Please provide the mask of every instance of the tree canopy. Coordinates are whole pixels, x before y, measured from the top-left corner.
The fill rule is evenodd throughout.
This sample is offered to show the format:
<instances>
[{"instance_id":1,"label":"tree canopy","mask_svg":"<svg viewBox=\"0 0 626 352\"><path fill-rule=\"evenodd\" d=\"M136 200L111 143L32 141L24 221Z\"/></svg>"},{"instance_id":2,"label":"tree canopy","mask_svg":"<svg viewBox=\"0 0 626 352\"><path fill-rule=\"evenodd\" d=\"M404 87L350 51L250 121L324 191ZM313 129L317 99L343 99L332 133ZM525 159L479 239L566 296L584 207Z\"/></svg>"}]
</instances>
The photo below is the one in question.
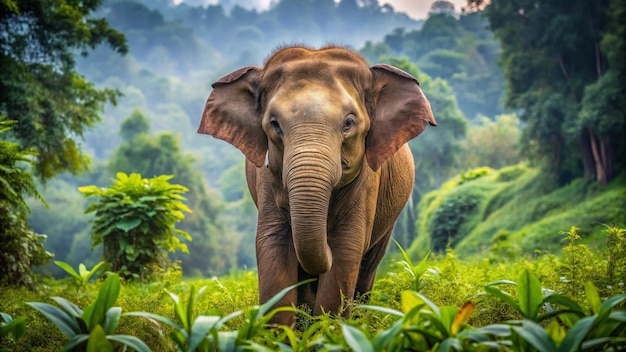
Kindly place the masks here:
<instances>
[{"instance_id":1,"label":"tree canopy","mask_svg":"<svg viewBox=\"0 0 626 352\"><path fill-rule=\"evenodd\" d=\"M86 169L90 158L81 150L80 139L87 128L94 126L107 102L115 103L118 93L110 89L98 89L75 70L75 54L87 55L88 51L105 42L120 54L128 51L124 35L110 27L105 19L92 16L92 12L101 4L101 0L79 1L31 0L5 0L0 3L0 67L0 113L9 119L18 121L11 133L23 148L29 148L37 153L35 168L37 174L43 181L62 171L76 172Z\"/></svg>"},{"instance_id":2,"label":"tree canopy","mask_svg":"<svg viewBox=\"0 0 626 352\"><path fill-rule=\"evenodd\" d=\"M616 0L589 1L585 0L566 1L556 0L538 2L529 0L492 0L484 12L489 21L489 27L499 40L502 48L500 60L507 83L505 102L508 107L520 111L520 118L526 125L522 138L522 144L526 153L532 156L532 160L542 163L563 183L585 174L593 176L598 182L605 183L615 177L617 168L622 169L626 160L624 135L626 127L623 78L624 74L624 2Z\"/></svg>"}]
</instances>

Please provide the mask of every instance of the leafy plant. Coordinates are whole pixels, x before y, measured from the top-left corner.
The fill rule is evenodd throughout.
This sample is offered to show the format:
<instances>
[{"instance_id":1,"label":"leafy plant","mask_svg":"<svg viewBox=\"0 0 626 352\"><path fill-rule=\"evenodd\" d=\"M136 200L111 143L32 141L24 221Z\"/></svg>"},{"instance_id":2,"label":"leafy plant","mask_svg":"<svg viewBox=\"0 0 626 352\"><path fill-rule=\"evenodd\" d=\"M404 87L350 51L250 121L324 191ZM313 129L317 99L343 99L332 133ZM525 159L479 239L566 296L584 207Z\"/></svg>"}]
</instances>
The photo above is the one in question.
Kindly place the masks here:
<instances>
[{"instance_id":1,"label":"leafy plant","mask_svg":"<svg viewBox=\"0 0 626 352\"><path fill-rule=\"evenodd\" d=\"M33 177L28 166L32 165L36 153L29 150L24 150L16 143L0 139L0 243L4 244L0 248L0 276L0 280L11 284L28 286L34 284L34 276L30 268L46 264L53 256L45 250L43 243L46 237L32 231L27 222L27 215L30 209L24 197L31 196L47 205L41 194L37 190ZM0 114L0 134L7 133L17 121L11 120L4 120Z\"/></svg>"},{"instance_id":2,"label":"leafy plant","mask_svg":"<svg viewBox=\"0 0 626 352\"><path fill-rule=\"evenodd\" d=\"M606 245L608 250L607 267L607 273L608 283L613 284L616 280L623 288L626 284L626 229L610 226L604 231L607 235L607 243Z\"/></svg>"},{"instance_id":3,"label":"leafy plant","mask_svg":"<svg viewBox=\"0 0 626 352\"><path fill-rule=\"evenodd\" d=\"M182 201L186 199L179 195L189 190L185 187L167 182L173 177L164 175L147 179L136 173L128 174L119 172L111 187L101 188L94 186L79 187L79 191L87 197L99 197L98 201L90 204L85 213L95 213L92 237L92 248L102 244L104 248L104 260L112 264L112 271L119 271L123 277L142 277L153 272L166 258L166 253L178 250L188 254L187 246L175 235L179 235L191 242L191 236L186 232L176 228L174 224L185 219L183 211L192 212Z\"/></svg>"},{"instance_id":4,"label":"leafy plant","mask_svg":"<svg viewBox=\"0 0 626 352\"><path fill-rule=\"evenodd\" d=\"M461 308L447 306L439 307L420 293L412 291L403 291L401 295L402 312L393 309L375 306L363 305L358 307L400 317L390 328L379 333L374 337L369 339L360 331L353 327L344 325L343 330L347 343L352 349L362 351L392 351L409 349L418 351L435 350L447 351L452 350L461 350L466 346L479 344L488 340L487 335L482 333L477 333L465 328L470 315L474 307L474 303L470 301L466 302Z\"/></svg>"},{"instance_id":5,"label":"leafy plant","mask_svg":"<svg viewBox=\"0 0 626 352\"><path fill-rule=\"evenodd\" d=\"M592 256L587 246L576 243L582 240L578 232L580 230L576 226L572 226L569 231L563 233L567 236L562 240L568 244L563 249L563 259L560 265L563 275L561 279L564 282L568 284L569 294L574 297L577 297L581 288L586 278L585 268L587 265L588 261Z\"/></svg>"},{"instance_id":6,"label":"leafy plant","mask_svg":"<svg viewBox=\"0 0 626 352\"><path fill-rule=\"evenodd\" d=\"M0 340L6 336L11 335L14 342L18 341L24 333L26 329L26 320L22 317L18 317L14 319L10 315L6 313L0 312L0 317L3 319L0 322ZM9 351L4 349L0 349L0 352Z\"/></svg>"},{"instance_id":7,"label":"leafy plant","mask_svg":"<svg viewBox=\"0 0 626 352\"><path fill-rule=\"evenodd\" d=\"M540 352L549 351L577 351L581 350L600 351L614 350L618 346L623 346L626 341L626 310L612 310L626 300L626 294L614 296L602 302L595 286L590 282L585 283L585 294L590 308L588 312L573 300L565 296L549 291L544 295L538 279L525 269L521 274L517 282L503 281L495 282L485 286L485 292L503 301L523 316L523 320L511 320L503 324L496 324L485 327L486 331L498 332L499 337L507 337L515 351L525 351L533 348ZM501 284L517 285L518 301L507 293L494 287ZM549 320L546 329L538 324ZM506 330L506 325L510 325L510 332ZM544 307L545 314L540 310Z\"/></svg>"},{"instance_id":8,"label":"leafy plant","mask_svg":"<svg viewBox=\"0 0 626 352\"><path fill-rule=\"evenodd\" d=\"M192 286L187 303L183 302L176 294L168 292L175 304L175 315L176 321L160 315L146 312L131 312L124 315L142 317L162 323L174 329L168 336L175 342L178 351L232 351L250 348L258 350L265 348L254 341L272 334L267 328L267 324L273 316L280 312L291 311L299 311L292 307L285 307L271 308L288 292L300 285L313 281L314 280L306 280L300 283L288 287L282 290L271 299L262 305L250 307L245 311L236 311L225 316L215 315L194 315L195 303L205 291L205 286L198 289ZM224 324L241 315L246 318L246 323L237 330L220 331ZM282 327L286 337L294 337L293 332L287 333L290 328Z\"/></svg>"},{"instance_id":9,"label":"leafy plant","mask_svg":"<svg viewBox=\"0 0 626 352\"><path fill-rule=\"evenodd\" d=\"M69 264L62 261L54 261L54 263L65 271L73 277L75 282L78 287L82 286L88 282L89 280L105 262L103 261L96 264L91 270L87 270L85 265L83 263L79 264L78 271L77 273Z\"/></svg>"},{"instance_id":10,"label":"leafy plant","mask_svg":"<svg viewBox=\"0 0 626 352\"><path fill-rule=\"evenodd\" d=\"M90 304L84 311L74 304L63 298L57 297L51 297L61 308L43 302L28 302L28 304L37 310L53 323L69 338L69 342L64 347L63 351L114 351L111 342L116 342L140 352L149 352L150 350L144 342L133 336L114 334L121 316L122 308L113 306L119 294L120 288L119 277L115 274L111 274L104 282L99 291L97 299Z\"/></svg>"},{"instance_id":11,"label":"leafy plant","mask_svg":"<svg viewBox=\"0 0 626 352\"><path fill-rule=\"evenodd\" d=\"M438 278L439 273L439 269L435 267L427 267L428 263L428 258L431 252L428 252L420 262L416 266L413 262L410 257L398 242L394 239L395 244L396 244L400 251L404 260L399 262L403 267L407 271L411 277L412 281L412 288L416 291L420 291L424 287L425 283L424 278L426 274L430 274Z\"/></svg>"}]
</instances>

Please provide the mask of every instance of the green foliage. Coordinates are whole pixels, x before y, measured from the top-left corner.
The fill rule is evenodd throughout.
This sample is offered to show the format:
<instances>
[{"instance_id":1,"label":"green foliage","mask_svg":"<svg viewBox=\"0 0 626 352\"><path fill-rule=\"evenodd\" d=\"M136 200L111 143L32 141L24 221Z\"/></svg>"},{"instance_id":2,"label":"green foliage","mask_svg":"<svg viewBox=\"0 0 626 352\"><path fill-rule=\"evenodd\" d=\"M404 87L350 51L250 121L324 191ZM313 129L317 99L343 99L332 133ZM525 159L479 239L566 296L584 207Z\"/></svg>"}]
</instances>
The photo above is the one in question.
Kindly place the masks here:
<instances>
[{"instance_id":1,"label":"green foliage","mask_svg":"<svg viewBox=\"0 0 626 352\"><path fill-rule=\"evenodd\" d=\"M114 334L121 316L122 308L113 306L118 297L121 286L117 275L112 274L104 281L97 298L83 311L75 304L61 297L51 297L61 308L47 303L37 302L28 302L27 304L36 309L55 325L69 340L62 351L113 351L112 341L121 344L126 348L131 348L139 352L151 351L147 345L139 339L133 336Z\"/></svg>"},{"instance_id":2,"label":"green foliage","mask_svg":"<svg viewBox=\"0 0 626 352\"><path fill-rule=\"evenodd\" d=\"M106 262L102 261L95 265L91 270L87 270L85 265L83 263L79 264L78 273L67 263L60 261L54 261L55 264L61 268L66 272L71 275L74 280L75 286L80 287L87 283L89 280L105 263Z\"/></svg>"},{"instance_id":3,"label":"green foliage","mask_svg":"<svg viewBox=\"0 0 626 352\"><path fill-rule=\"evenodd\" d=\"M124 277L142 277L153 272L162 264L166 252L182 251L187 252L187 246L176 236L179 235L191 242L191 237L185 232L176 228L174 224L185 219L183 211L192 212L183 202L184 198L180 194L186 192L188 188L167 182L173 177L164 175L146 179L135 173L130 175L120 172L113 181L113 186L106 188L91 186L80 187L79 191L87 197L98 197L98 201L90 204L85 213L96 213L92 230L92 248L102 244L104 248L104 260L112 265L112 270L121 272Z\"/></svg>"},{"instance_id":4,"label":"green foliage","mask_svg":"<svg viewBox=\"0 0 626 352\"><path fill-rule=\"evenodd\" d=\"M439 272L437 268L428 267L428 258L431 253L427 253L421 261L416 265L414 265L410 257L398 242L394 240L395 243L399 249L404 260L399 263L404 267L404 269L412 276L412 289L415 291L420 291L424 287L425 283L424 277L428 274L438 276Z\"/></svg>"},{"instance_id":5,"label":"green foliage","mask_svg":"<svg viewBox=\"0 0 626 352\"><path fill-rule=\"evenodd\" d=\"M78 142L87 127L92 127L99 119L106 102L115 102L118 93L110 89L97 89L74 70L74 55L78 52L86 56L88 50L106 42L118 52L125 53L127 49L124 35L110 28L105 19L93 17L92 13L102 1L92 1L81 3L64 1L56 3L47 0L25 1L19 0L3 6L3 10L0 14L0 27L5 34L0 39L0 60L2 67L0 74L0 89L3 93L0 99L0 110L3 115L18 122L11 134L21 145L36 152L35 172L43 181L63 171L76 172L86 169L90 159L80 148Z\"/></svg>"},{"instance_id":6,"label":"green foliage","mask_svg":"<svg viewBox=\"0 0 626 352\"><path fill-rule=\"evenodd\" d=\"M622 285L626 284L626 229L610 226L604 231L607 235L607 248L608 252L607 267L607 275L609 284L622 283Z\"/></svg>"},{"instance_id":7,"label":"green foliage","mask_svg":"<svg viewBox=\"0 0 626 352\"><path fill-rule=\"evenodd\" d=\"M176 344L178 351L234 351L262 347L255 342L259 338L273 337L272 332L265 328L269 321L276 313L288 311L298 311L294 308L287 307L272 309L275 304L291 290L313 280L309 280L283 289L272 298L260 306L249 307L246 311L236 311L225 316L213 315L194 315L194 304L204 292L206 287L197 289L192 285L186 305L176 294L168 292L175 304L175 316L178 323L166 317L145 312L132 312L125 315L144 317L164 324L174 329L168 335ZM246 322L236 331L219 331L224 324L241 315L246 318ZM285 333L289 331L293 337L293 331L288 327L283 327Z\"/></svg>"},{"instance_id":8,"label":"green foliage","mask_svg":"<svg viewBox=\"0 0 626 352\"><path fill-rule=\"evenodd\" d=\"M585 290L589 309L585 310L575 301L563 295L557 294L549 290L547 294L543 294L541 285L536 276L525 270L520 275L517 282L501 281L488 284L484 288L486 293L501 300L516 310L524 319L509 321L505 323L511 327L509 332L501 325L488 326L482 329L489 331L498 328L501 332L500 337L507 337L511 341L513 349L522 351L533 348L540 352L591 350L603 351L614 350L626 341L626 336L624 332L626 328L625 310L613 310L626 300L626 294L615 295L602 302L596 287L592 282L585 282ZM517 302L511 295L493 286L501 284L511 284L517 287ZM546 328L538 324L545 321L550 321ZM541 308L545 309L546 313L541 314Z\"/></svg>"},{"instance_id":9,"label":"green foliage","mask_svg":"<svg viewBox=\"0 0 626 352\"><path fill-rule=\"evenodd\" d=\"M554 179L537 169L522 164L491 172L472 180L462 181L462 176L458 176L445 183L442 188L426 195L418 205L417 236L407 253L423 255L430 247L441 251L449 244L461 254L486 254L493 260L500 260L492 251L505 255L519 255L537 250L559 250L563 223L575 223L584 244L597 247L606 240L602 233L605 228L603 224L623 224L623 215L616 210L626 206L625 190L623 180L617 179L604 188L584 179L579 179L564 187L559 187ZM591 273L590 264L585 271Z\"/></svg>"},{"instance_id":10,"label":"green foliage","mask_svg":"<svg viewBox=\"0 0 626 352\"><path fill-rule=\"evenodd\" d=\"M24 317L18 317L14 319L8 314L0 312L0 318L2 318L2 321L0 321L0 340L10 335L12 337L13 343L16 343L23 335L26 329L26 321ZM10 351L7 349L3 349L3 347L0 351Z\"/></svg>"},{"instance_id":11,"label":"green foliage","mask_svg":"<svg viewBox=\"0 0 626 352\"><path fill-rule=\"evenodd\" d=\"M43 244L46 237L32 231L26 221L26 215L30 210L24 196L31 196L46 205L45 201L36 188L32 175L28 170L27 165L32 164L32 158L36 153L22 150L16 143L0 139L0 242L2 246L0 250L0 265L3 269L0 273L0 281L16 285L33 285L33 277L32 268L47 263L52 255L45 250ZM7 121L0 117L0 135L8 132L16 121Z\"/></svg>"},{"instance_id":12,"label":"green foliage","mask_svg":"<svg viewBox=\"0 0 626 352\"><path fill-rule=\"evenodd\" d=\"M410 62L416 63L420 69L431 77L445 80L453 88L460 108L470 120L480 115L493 117L503 112L501 101L503 93L504 80L497 65L499 46L492 34L485 28L487 24L481 13L464 13L458 19L450 14L433 14L425 21L421 29L396 28L391 33L386 34L382 43L367 43L361 51L371 63L377 62L384 56L406 56Z\"/></svg>"},{"instance_id":13,"label":"green foliage","mask_svg":"<svg viewBox=\"0 0 626 352\"><path fill-rule=\"evenodd\" d=\"M140 316L146 319L120 319L115 332L140 338L152 351L193 350L197 351L272 350L297 351L323 350L342 351L358 350L367 351L427 350L440 351L604 351L619 350L626 338L625 288L605 286L609 274L603 269L589 282L583 277L576 277L576 284L584 288L584 293L572 298L563 292L567 285L560 278L559 264L569 260L567 255L557 256L550 254L493 262L485 258L460 259L451 249L445 255L429 256L430 263L439 268L439 276L423 276L424 285L419 293L410 289L415 282L413 275L406 270L392 272L377 280L367 305L356 302L349 319L326 316L313 317L293 307L272 309L272 305L293 286L288 288L263 305L257 306L256 276L250 272L233 274L219 279L180 280L180 274L167 274L162 280L149 283L126 282L118 297L114 285L107 289L88 283L83 290L67 290L61 285L52 285L49 289L93 306L95 297L103 303L100 308L86 309L101 312L114 310L112 301L132 312L123 315ZM40 315L33 315L34 310L23 309L23 300L33 301L33 296L48 300L51 292L36 293L0 286L0 294L7 299L0 301L0 310L24 317L30 326L15 347L8 339L0 340L0 348L14 347L15 351L48 351L60 341L67 345L67 337L60 335L42 335L52 330ZM283 309L298 312L297 328L283 326L275 327L266 325L269 318ZM62 299L53 297L62 309L55 307L60 313L85 322L102 319L68 313ZM609 253L605 251L590 251L588 260L595 265L608 259ZM104 342L106 335L91 334L94 341ZM36 344L45 338L45 346Z\"/></svg>"},{"instance_id":14,"label":"green foliage","mask_svg":"<svg viewBox=\"0 0 626 352\"><path fill-rule=\"evenodd\" d=\"M462 168L474 168L482 166L487 166L493 168L503 168L508 166L517 164L523 160L518 151L518 147L521 131L520 126L520 122L516 115L511 114L509 115L500 115L495 117L495 121L483 116L479 116L470 122L466 138L462 143L464 152L464 156L461 161Z\"/></svg>"},{"instance_id":15,"label":"green foliage","mask_svg":"<svg viewBox=\"0 0 626 352\"><path fill-rule=\"evenodd\" d=\"M508 107L520 111L520 119L526 124L521 141L524 154L537 163L541 163L563 184L583 175L592 176L602 184L617 176L616 166L623 166L625 147L624 142L616 142L624 127L624 102L617 97L623 95L624 89L620 76L624 71L623 60L615 60L616 50L624 47L624 38L617 33L624 33L623 3L615 0L595 1L591 7L586 1L579 0L568 2L546 1L543 6L536 6L525 0L490 1L484 12L490 27L500 42L502 50L500 56L507 85L505 102ZM602 47L601 42L612 42L611 47ZM525 34L519 39L519 33Z\"/></svg>"}]
</instances>

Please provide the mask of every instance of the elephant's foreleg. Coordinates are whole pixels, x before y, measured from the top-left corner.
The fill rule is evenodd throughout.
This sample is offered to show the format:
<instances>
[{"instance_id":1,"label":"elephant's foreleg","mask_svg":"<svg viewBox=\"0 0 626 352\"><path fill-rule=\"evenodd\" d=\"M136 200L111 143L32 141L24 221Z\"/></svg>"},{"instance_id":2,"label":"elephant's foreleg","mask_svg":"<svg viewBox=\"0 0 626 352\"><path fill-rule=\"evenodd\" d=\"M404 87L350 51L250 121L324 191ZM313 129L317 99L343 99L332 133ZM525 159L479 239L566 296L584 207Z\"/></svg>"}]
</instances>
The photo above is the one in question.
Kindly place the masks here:
<instances>
[{"instance_id":1,"label":"elephant's foreleg","mask_svg":"<svg viewBox=\"0 0 626 352\"><path fill-rule=\"evenodd\" d=\"M349 251L343 252L334 248L333 255L333 267L327 272L319 276L319 280L315 305L314 310L314 315L319 315L325 312L330 312L336 314L340 313L346 318L349 314L349 309L342 306L342 294L346 299L351 299L354 295L359 270L360 258L358 251L353 252Z\"/></svg>"},{"instance_id":2,"label":"elephant's foreleg","mask_svg":"<svg viewBox=\"0 0 626 352\"><path fill-rule=\"evenodd\" d=\"M287 228L285 231L269 234L258 235L256 243L257 247L257 261L259 284L259 299L261 304L267 302L283 289L296 283L298 279L298 263L290 232ZM276 323L289 326L294 324L294 312L280 312L272 319L272 323ZM289 291L274 307L287 306L293 306L297 300L297 289Z\"/></svg>"}]
</instances>

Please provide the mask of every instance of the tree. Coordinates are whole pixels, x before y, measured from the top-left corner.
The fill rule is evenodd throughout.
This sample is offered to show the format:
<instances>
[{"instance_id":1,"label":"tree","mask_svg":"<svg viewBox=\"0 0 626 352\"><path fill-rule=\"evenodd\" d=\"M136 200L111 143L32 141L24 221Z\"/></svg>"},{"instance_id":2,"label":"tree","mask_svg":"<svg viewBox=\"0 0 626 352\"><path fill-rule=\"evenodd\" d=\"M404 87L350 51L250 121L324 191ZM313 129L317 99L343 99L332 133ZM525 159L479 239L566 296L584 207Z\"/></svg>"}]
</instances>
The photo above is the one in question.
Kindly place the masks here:
<instances>
[{"instance_id":1,"label":"tree","mask_svg":"<svg viewBox=\"0 0 626 352\"><path fill-rule=\"evenodd\" d=\"M191 242L190 235L174 226L185 218L183 211L192 212L183 202L184 198L180 195L187 192L187 187L167 182L173 177L164 175L145 179L135 173L128 175L120 171L113 181L113 186L101 188L94 186L79 187L79 191L87 197L98 197L97 201L90 204L85 213L94 213L95 217L92 229L92 248L103 244L104 250L104 260L111 264L111 269L128 278L143 278L158 271L165 263L166 253L178 250L188 253L187 245L182 243L177 234Z\"/></svg>"},{"instance_id":2,"label":"tree","mask_svg":"<svg viewBox=\"0 0 626 352\"><path fill-rule=\"evenodd\" d=\"M0 282L16 285L33 285L33 274L30 268L46 264L53 255L45 251L43 244L45 237L34 232L29 228L26 219L26 215L30 210L24 196L31 196L45 203L35 186L33 178L26 166L32 162L33 152L22 150L17 144L0 139L0 267L4 268L0 272ZM0 119L0 134L8 132L15 121L8 121Z\"/></svg>"},{"instance_id":3,"label":"tree","mask_svg":"<svg viewBox=\"0 0 626 352\"><path fill-rule=\"evenodd\" d=\"M0 77L0 112L9 119L18 121L10 135L23 147L36 152L35 172L43 181L62 171L77 172L87 169L90 157L81 151L79 141L87 128L92 127L98 120L106 102L115 103L118 92L110 89L98 89L75 71L75 53L87 55L88 51L103 43L107 43L117 52L123 54L128 52L124 36L110 27L104 19L93 17L92 13L100 4L102 0L76 1L38 0L4 0L0 4Z\"/></svg>"},{"instance_id":4,"label":"tree","mask_svg":"<svg viewBox=\"0 0 626 352\"><path fill-rule=\"evenodd\" d=\"M604 0L592 2L585 0L566 1L554 0L538 2L530 0L493 0L485 9L490 28L499 40L502 48L501 59L507 84L505 103L509 107L520 111L519 117L527 125L521 137L524 154L530 155L532 160L545 166L562 184L577 176L590 175L601 183L606 183L615 176L615 160L623 160L626 142L623 138L625 131L623 94L624 90L623 80L619 79L619 67L623 67L623 38L617 34L624 34L624 4L618 0ZM612 45L602 46L602 40L613 41ZM481 1L469 0L475 5L480 5ZM619 50L621 41L621 51L619 55L615 50Z\"/></svg>"}]
</instances>

